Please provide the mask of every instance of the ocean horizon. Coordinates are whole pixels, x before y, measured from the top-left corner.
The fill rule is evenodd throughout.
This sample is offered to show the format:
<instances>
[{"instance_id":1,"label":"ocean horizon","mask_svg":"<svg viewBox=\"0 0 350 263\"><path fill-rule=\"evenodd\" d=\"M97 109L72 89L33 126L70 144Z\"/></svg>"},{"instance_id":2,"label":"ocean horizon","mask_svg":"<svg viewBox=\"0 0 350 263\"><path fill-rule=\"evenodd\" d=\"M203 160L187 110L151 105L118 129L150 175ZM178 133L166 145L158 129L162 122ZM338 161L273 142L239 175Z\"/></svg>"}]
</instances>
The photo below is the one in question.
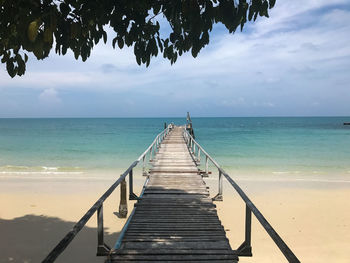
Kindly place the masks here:
<instances>
[{"instance_id":1,"label":"ocean horizon","mask_svg":"<svg viewBox=\"0 0 350 263\"><path fill-rule=\"evenodd\" d=\"M350 127L342 124L350 121L350 117L339 117L192 117L196 139L211 156L226 170L236 175L277 176L281 175L322 176L332 175L343 176L350 175ZM0 118L0 176L35 175L77 176L100 171L119 171L127 168L149 145L157 134L162 131L165 123L173 122L177 125L182 125L186 123L186 118L110 118Z\"/></svg>"}]
</instances>

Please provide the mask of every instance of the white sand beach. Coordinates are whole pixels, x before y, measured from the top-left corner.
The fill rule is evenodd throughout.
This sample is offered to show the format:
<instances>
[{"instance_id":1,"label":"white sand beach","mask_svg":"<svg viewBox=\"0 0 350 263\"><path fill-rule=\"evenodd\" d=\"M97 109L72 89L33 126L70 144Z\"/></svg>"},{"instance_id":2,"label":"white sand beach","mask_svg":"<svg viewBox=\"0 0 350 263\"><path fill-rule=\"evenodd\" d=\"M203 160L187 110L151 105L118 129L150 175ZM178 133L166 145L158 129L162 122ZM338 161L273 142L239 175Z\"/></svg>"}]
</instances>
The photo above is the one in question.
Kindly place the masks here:
<instances>
[{"instance_id":1,"label":"white sand beach","mask_svg":"<svg viewBox=\"0 0 350 263\"><path fill-rule=\"evenodd\" d=\"M237 179L237 181L275 229L295 253L302 262L329 262L330 258L334 262L350 262L348 248L350 244L350 212L347 201L350 196L350 183L330 182L311 180L299 180L295 178L276 180L260 180L246 177ZM62 180L52 179L36 179L30 180L2 178L0 186L0 245L1 249L0 262L40 262L45 256L82 216L86 211L112 183L114 179L110 178L105 180L89 179L66 179ZM224 226L232 248L237 248L244 239L244 205L240 198L226 182L224 188L224 202L216 202L219 216ZM103 262L103 258L95 257L97 236L96 229L96 216L94 216L62 255L58 258L57 262ZM286 262L283 256L253 215L252 241L253 253L253 258L240 258L240 262ZM104 214L106 233L106 243L113 245L126 220L117 218L113 212L118 211L119 197L118 189L106 202L104 208ZM216 174L206 180L212 194L216 193ZM136 176L135 183L135 192L140 191L145 177ZM129 201L129 212L132 208L134 203Z\"/></svg>"}]
</instances>

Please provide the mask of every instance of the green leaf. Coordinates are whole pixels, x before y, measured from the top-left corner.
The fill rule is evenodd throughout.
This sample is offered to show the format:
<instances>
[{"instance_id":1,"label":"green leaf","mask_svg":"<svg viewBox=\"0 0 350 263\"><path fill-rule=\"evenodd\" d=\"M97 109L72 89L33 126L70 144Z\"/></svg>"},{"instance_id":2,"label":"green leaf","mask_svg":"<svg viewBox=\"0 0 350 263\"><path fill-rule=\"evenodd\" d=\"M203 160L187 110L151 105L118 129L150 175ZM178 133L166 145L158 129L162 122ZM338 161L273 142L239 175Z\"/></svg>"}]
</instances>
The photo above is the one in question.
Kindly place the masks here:
<instances>
[{"instance_id":1,"label":"green leaf","mask_svg":"<svg viewBox=\"0 0 350 263\"><path fill-rule=\"evenodd\" d=\"M103 40L106 45L107 42L107 33L104 31L102 31Z\"/></svg>"},{"instance_id":2,"label":"green leaf","mask_svg":"<svg viewBox=\"0 0 350 263\"><path fill-rule=\"evenodd\" d=\"M15 76L14 65L12 59L11 59L7 61L6 66L7 71L12 78Z\"/></svg>"},{"instance_id":3,"label":"green leaf","mask_svg":"<svg viewBox=\"0 0 350 263\"><path fill-rule=\"evenodd\" d=\"M124 42L122 38L119 38L118 41L118 45L120 49L122 49L124 45Z\"/></svg>"},{"instance_id":4,"label":"green leaf","mask_svg":"<svg viewBox=\"0 0 350 263\"><path fill-rule=\"evenodd\" d=\"M29 41L34 42L35 42L36 38L37 38L39 25L38 20L34 20L36 21L32 21L29 25L27 30L27 34Z\"/></svg>"},{"instance_id":5,"label":"green leaf","mask_svg":"<svg viewBox=\"0 0 350 263\"><path fill-rule=\"evenodd\" d=\"M74 52L74 56L77 61L78 59L80 54L79 49L75 49Z\"/></svg>"},{"instance_id":6,"label":"green leaf","mask_svg":"<svg viewBox=\"0 0 350 263\"><path fill-rule=\"evenodd\" d=\"M118 37L114 37L116 38L113 38L112 43L113 48L115 49L115 47Z\"/></svg>"},{"instance_id":7,"label":"green leaf","mask_svg":"<svg viewBox=\"0 0 350 263\"><path fill-rule=\"evenodd\" d=\"M254 9L252 5L251 7L250 5L248 15L248 20L251 21L253 17L254 13Z\"/></svg>"},{"instance_id":8,"label":"green leaf","mask_svg":"<svg viewBox=\"0 0 350 263\"><path fill-rule=\"evenodd\" d=\"M176 38L175 39L175 34L172 32L170 35L170 40L173 44L175 42Z\"/></svg>"},{"instance_id":9,"label":"green leaf","mask_svg":"<svg viewBox=\"0 0 350 263\"><path fill-rule=\"evenodd\" d=\"M136 56L136 60L138 65L141 65L141 58L138 56Z\"/></svg>"}]
</instances>

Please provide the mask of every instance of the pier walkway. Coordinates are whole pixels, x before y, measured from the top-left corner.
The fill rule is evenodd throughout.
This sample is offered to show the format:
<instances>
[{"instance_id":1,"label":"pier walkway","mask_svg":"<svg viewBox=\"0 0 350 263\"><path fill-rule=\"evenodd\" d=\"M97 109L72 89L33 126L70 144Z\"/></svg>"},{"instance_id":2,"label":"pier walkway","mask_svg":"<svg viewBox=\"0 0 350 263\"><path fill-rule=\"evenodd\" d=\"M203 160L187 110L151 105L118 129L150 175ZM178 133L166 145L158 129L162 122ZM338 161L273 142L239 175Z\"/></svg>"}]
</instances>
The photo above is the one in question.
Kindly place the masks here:
<instances>
[{"instance_id":1,"label":"pier walkway","mask_svg":"<svg viewBox=\"0 0 350 263\"><path fill-rule=\"evenodd\" d=\"M135 209L124 235L121 239L121 244L119 249L113 251L110 256L112 262L134 261L132 262L145 261L149 262L158 261L173 261L191 262L195 261L206 262L235 262L238 258L231 248L223 227L218 217L216 210L205 183L189 150L183 136L183 127L176 127L162 143L158 152L152 162L153 166L150 171L149 180L144 190L142 197L135 205Z\"/></svg>"},{"instance_id":2,"label":"pier walkway","mask_svg":"<svg viewBox=\"0 0 350 263\"><path fill-rule=\"evenodd\" d=\"M269 235L288 261L292 263L301 263L298 259L258 209L238 185L202 147L195 141L191 118L188 113L187 124L182 126L167 125L163 131L159 133L151 144L140 157L129 166L126 170L93 205L55 247L42 262L47 263L54 262L91 218L95 213L97 217L97 256L104 256L107 262L113 263L118 262L226 262L236 263L241 256L252 256L251 235L251 221L253 215ZM243 243L236 249L231 248L224 229L218 217L214 201L223 201L223 182L224 178L232 186L245 204L245 235ZM104 243L103 208L104 202L114 191L118 186L120 190L120 201L118 217L128 218L113 248ZM209 161L212 167L218 174L218 192L214 198L210 198L208 189L202 177L209 175ZM142 173L146 178L144 186L140 196L136 195L133 190L134 167L142 164ZM127 185L126 178L129 178L129 200L137 200L133 209L129 215L127 209Z\"/></svg>"}]
</instances>

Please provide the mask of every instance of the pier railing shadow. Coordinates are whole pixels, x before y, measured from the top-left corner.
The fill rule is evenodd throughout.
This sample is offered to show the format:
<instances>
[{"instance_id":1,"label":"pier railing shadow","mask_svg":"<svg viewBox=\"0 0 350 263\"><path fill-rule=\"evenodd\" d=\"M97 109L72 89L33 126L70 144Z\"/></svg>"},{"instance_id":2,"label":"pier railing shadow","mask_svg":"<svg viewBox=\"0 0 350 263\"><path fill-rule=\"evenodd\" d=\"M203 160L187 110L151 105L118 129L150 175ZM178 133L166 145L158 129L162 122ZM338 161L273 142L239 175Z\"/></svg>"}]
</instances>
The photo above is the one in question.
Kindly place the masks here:
<instances>
[{"instance_id":1,"label":"pier railing shadow","mask_svg":"<svg viewBox=\"0 0 350 263\"><path fill-rule=\"evenodd\" d=\"M33 215L27 215L9 220L4 219L0 219L0 235L1 233L0 244L1 249L0 258L0 262L39 262L47 255L58 240L62 237L62 233L66 232L74 226L75 222L66 221L56 217L41 216ZM101 258L94 257L96 246L96 228L85 227L79 236L63 254L60 258L60 262L70 263L77 262L103 262ZM119 233L105 233L105 239L110 242L118 237Z\"/></svg>"},{"instance_id":2,"label":"pier railing shadow","mask_svg":"<svg viewBox=\"0 0 350 263\"><path fill-rule=\"evenodd\" d=\"M195 162L200 163L202 153L202 160L204 154L205 160L205 168L201 172L203 176L208 176L210 172L209 171L209 160L217 169L219 174L218 179L218 191L217 195L212 199L215 201L223 201L223 178L225 178L237 192L244 202L246 207L245 216L245 239L241 245L236 249L238 256L252 256L251 249L251 227L252 213L258 221L269 235L280 250L288 261L292 263L300 263L299 259L295 255L270 224L254 204L245 193L239 186L220 166L195 140L191 134L187 130L183 130L183 135L185 142L186 142L193 159Z\"/></svg>"}]
</instances>

